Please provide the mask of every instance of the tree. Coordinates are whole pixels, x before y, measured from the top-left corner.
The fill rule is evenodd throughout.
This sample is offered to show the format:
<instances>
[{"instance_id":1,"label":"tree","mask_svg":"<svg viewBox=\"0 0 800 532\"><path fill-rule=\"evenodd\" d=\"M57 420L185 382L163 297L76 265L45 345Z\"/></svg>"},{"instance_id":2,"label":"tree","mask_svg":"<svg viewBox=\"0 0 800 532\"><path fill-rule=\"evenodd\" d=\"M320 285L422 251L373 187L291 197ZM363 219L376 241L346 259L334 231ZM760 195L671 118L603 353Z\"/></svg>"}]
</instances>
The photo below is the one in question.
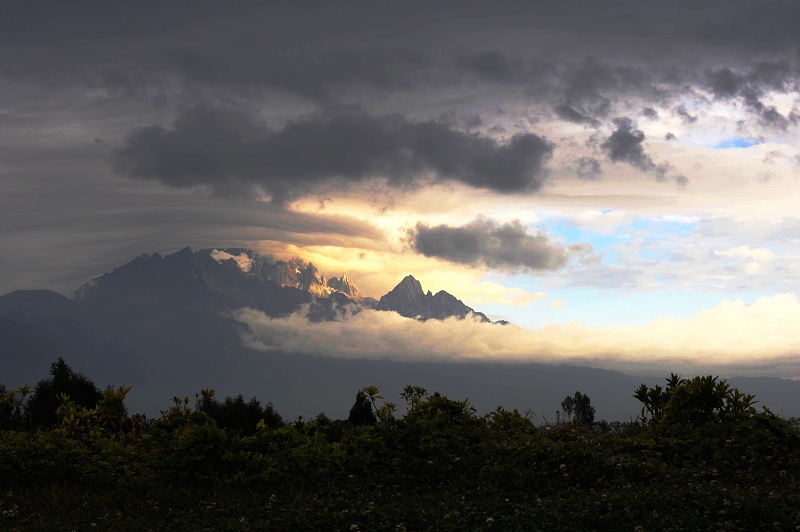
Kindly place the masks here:
<instances>
[{"instance_id":1,"label":"tree","mask_svg":"<svg viewBox=\"0 0 800 532\"><path fill-rule=\"evenodd\" d=\"M251 435L255 433L257 426L262 419L266 427L275 428L283 425L282 417L275 411L271 402L263 407L257 398L253 397L246 402L241 394L235 397L226 397L222 403L213 397L213 390L204 390L200 410L213 419L219 427L225 430L232 430L244 435Z\"/></svg>"},{"instance_id":2,"label":"tree","mask_svg":"<svg viewBox=\"0 0 800 532\"><path fill-rule=\"evenodd\" d=\"M561 406L563 412L571 421L579 425L587 427L593 425L596 410L591 405L590 397L576 390L574 396L568 396L562 401Z\"/></svg>"},{"instance_id":3,"label":"tree","mask_svg":"<svg viewBox=\"0 0 800 532\"><path fill-rule=\"evenodd\" d=\"M68 395L70 400L88 409L96 407L98 402L103 398L103 394L92 381L80 373L76 373L61 357L51 365L50 378L41 380L35 387L32 395L25 405L25 417L33 429L54 426L59 422L55 412L60 405L59 396L63 393Z\"/></svg>"},{"instance_id":4,"label":"tree","mask_svg":"<svg viewBox=\"0 0 800 532\"><path fill-rule=\"evenodd\" d=\"M0 430L11 429L14 423L14 402L15 396L14 392L7 392L7 391L4 385L0 384Z\"/></svg>"},{"instance_id":5,"label":"tree","mask_svg":"<svg viewBox=\"0 0 800 532\"><path fill-rule=\"evenodd\" d=\"M357 393L356 400L349 413L348 421L350 421L355 426L361 426L366 425L373 426L377 423L377 419L373 411L371 397L361 389Z\"/></svg>"},{"instance_id":6,"label":"tree","mask_svg":"<svg viewBox=\"0 0 800 532\"><path fill-rule=\"evenodd\" d=\"M639 419L656 424L671 425L678 423L685 423L693 425L702 425L740 419L754 415L756 411L752 404L757 402L752 394L745 394L714 376L698 376L691 379L684 379L672 373L667 380L667 387L656 386L651 389L642 383L633 396L644 404Z\"/></svg>"}]
</instances>

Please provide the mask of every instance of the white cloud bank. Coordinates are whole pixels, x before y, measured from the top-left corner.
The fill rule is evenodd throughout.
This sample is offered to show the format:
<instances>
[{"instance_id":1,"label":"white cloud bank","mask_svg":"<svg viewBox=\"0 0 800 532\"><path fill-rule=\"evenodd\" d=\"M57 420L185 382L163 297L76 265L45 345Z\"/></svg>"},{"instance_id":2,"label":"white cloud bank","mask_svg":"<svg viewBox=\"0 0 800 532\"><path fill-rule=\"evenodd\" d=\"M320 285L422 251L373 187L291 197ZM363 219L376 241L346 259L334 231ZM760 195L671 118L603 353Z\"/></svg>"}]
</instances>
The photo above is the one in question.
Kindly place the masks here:
<instances>
[{"instance_id":1,"label":"white cloud bank","mask_svg":"<svg viewBox=\"0 0 800 532\"><path fill-rule=\"evenodd\" d=\"M418 361L431 359L461 361L475 360L604 363L616 366L668 366L672 364L691 367L780 365L800 355L800 300L792 293L760 298L752 304L728 300L685 319L668 318L655 320L642 326L618 326L607 328L590 328L577 323L551 325L535 330L452 319L422 322L404 318L393 312L364 311L339 322L311 323L299 314L274 320L253 309L241 309L233 317L249 324L253 332L245 340L252 348L347 358L368 358Z\"/></svg>"}]
</instances>

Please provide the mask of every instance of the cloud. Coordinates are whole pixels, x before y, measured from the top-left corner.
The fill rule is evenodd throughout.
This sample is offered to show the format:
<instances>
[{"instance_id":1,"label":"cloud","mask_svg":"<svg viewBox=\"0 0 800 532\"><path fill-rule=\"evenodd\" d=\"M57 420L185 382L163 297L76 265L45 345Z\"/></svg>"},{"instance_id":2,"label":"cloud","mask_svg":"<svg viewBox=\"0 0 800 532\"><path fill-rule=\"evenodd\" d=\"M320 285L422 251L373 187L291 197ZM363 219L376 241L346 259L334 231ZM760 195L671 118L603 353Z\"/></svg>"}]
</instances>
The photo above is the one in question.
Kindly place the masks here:
<instances>
[{"instance_id":1,"label":"cloud","mask_svg":"<svg viewBox=\"0 0 800 532\"><path fill-rule=\"evenodd\" d=\"M797 124L800 118L794 110L785 116L779 112L775 106L764 104L763 99L770 92L784 93L790 90L796 90L796 74L789 63L785 61L772 62L763 61L756 64L748 71L735 72L730 68L724 68L710 71L706 73L707 85L718 99L724 99L741 98L747 108L758 116L760 124L765 127L784 131L791 125Z\"/></svg>"},{"instance_id":2,"label":"cloud","mask_svg":"<svg viewBox=\"0 0 800 532\"><path fill-rule=\"evenodd\" d=\"M601 148L605 151L610 160L614 162L624 162L644 172L651 173L660 181L664 181L671 167L664 163L656 164L650 156L645 153L643 145L646 136L643 131L636 129L634 122L626 116L614 119L616 128L608 138L601 144ZM679 176L675 179L684 186L689 180L684 176Z\"/></svg>"},{"instance_id":3,"label":"cloud","mask_svg":"<svg viewBox=\"0 0 800 532\"><path fill-rule=\"evenodd\" d=\"M358 183L372 178L385 177L391 186L400 187L418 184L429 173L435 181L455 180L473 187L508 193L533 192L541 188L547 177L546 163L552 154L553 145L544 138L532 133L516 134L506 142L499 142L489 137L460 131L441 121L411 121L399 115L376 115L354 112L326 113L287 123L281 130L273 131L257 123L243 112L208 106L198 106L185 111L170 128L151 126L133 130L114 154L115 170L130 177L157 180L175 187L206 186L223 195L240 193L254 187L262 188L277 205L316 191L323 185Z\"/></svg>"},{"instance_id":4,"label":"cloud","mask_svg":"<svg viewBox=\"0 0 800 532\"><path fill-rule=\"evenodd\" d=\"M640 130L636 129L633 121L624 117L615 119L616 129L601 146L612 162L626 162L642 170L646 171L651 169L655 166L651 158L645 154L642 144L645 139L644 133Z\"/></svg>"},{"instance_id":5,"label":"cloud","mask_svg":"<svg viewBox=\"0 0 800 532\"><path fill-rule=\"evenodd\" d=\"M642 111L642 115L649 119L653 119L654 120L658 118L659 116L658 112L653 108L651 107L645 107Z\"/></svg>"},{"instance_id":6,"label":"cloud","mask_svg":"<svg viewBox=\"0 0 800 532\"><path fill-rule=\"evenodd\" d=\"M761 297L749 305L739 300L725 300L686 319L664 318L639 326L624 325L605 328L590 328L577 323L550 325L534 330L508 325L482 324L468 319L420 322L403 318L392 312L364 311L340 322L311 323L298 314L286 318L272 319L253 309L243 309L234 314L235 319L248 323L253 333L244 339L252 348L347 358L370 358L414 361L427 360L490 360L497 361L592 362L597 364L685 365L702 367L739 364L750 365L768 364L788 357L797 363L800 350L800 302L794 294L781 294L769 297Z\"/></svg>"},{"instance_id":7,"label":"cloud","mask_svg":"<svg viewBox=\"0 0 800 532\"><path fill-rule=\"evenodd\" d=\"M582 156L577 160L578 165L576 171L578 177L582 179L592 181L600 179L603 175L603 171L600 162L594 158L586 156Z\"/></svg>"},{"instance_id":8,"label":"cloud","mask_svg":"<svg viewBox=\"0 0 800 532\"><path fill-rule=\"evenodd\" d=\"M796 30L800 22L800 6L791 0L772 0L768 2L741 1L726 3L726 10L717 12L714 18L705 19L695 30L694 36L698 41L741 48L749 47L759 51L774 50L783 47L797 47L800 42Z\"/></svg>"},{"instance_id":9,"label":"cloud","mask_svg":"<svg viewBox=\"0 0 800 532\"><path fill-rule=\"evenodd\" d=\"M777 258L774 252L766 248L751 248L745 245L724 250L714 251L714 254L718 256L733 258L748 258L758 260L771 260Z\"/></svg>"},{"instance_id":10,"label":"cloud","mask_svg":"<svg viewBox=\"0 0 800 532\"><path fill-rule=\"evenodd\" d=\"M675 112L682 120L684 124L691 124L696 122L699 116L695 115L691 115L686 109L685 106L681 105L676 108Z\"/></svg>"},{"instance_id":11,"label":"cloud","mask_svg":"<svg viewBox=\"0 0 800 532\"><path fill-rule=\"evenodd\" d=\"M522 307L547 298L547 294L543 292L529 292L523 289L515 287L511 288L495 283L488 281L484 281L477 284L469 298L469 304L474 307L482 305L495 304L506 305L514 307ZM459 290L459 294L465 293Z\"/></svg>"},{"instance_id":12,"label":"cloud","mask_svg":"<svg viewBox=\"0 0 800 532\"><path fill-rule=\"evenodd\" d=\"M527 271L555 270L565 266L572 255L591 253L591 246L587 244L575 245L564 247L555 244L542 234L532 234L518 221L500 225L491 220L481 217L464 226L454 227L445 225L431 226L421 223L408 233L409 243L414 250L428 257L435 257L456 263L474 265L483 265L490 268L512 271L522 270Z\"/></svg>"},{"instance_id":13,"label":"cloud","mask_svg":"<svg viewBox=\"0 0 800 532\"><path fill-rule=\"evenodd\" d=\"M509 83L519 77L520 73L520 67L518 63L510 59L504 54L495 50L488 51L480 51L469 53L463 52L459 53L454 56L454 63L457 68L462 71L467 72L485 80L497 83Z\"/></svg>"},{"instance_id":14,"label":"cloud","mask_svg":"<svg viewBox=\"0 0 800 532\"><path fill-rule=\"evenodd\" d=\"M587 124L595 126L599 124L598 120L583 114L572 107L564 104L560 104L555 107L555 111L558 117L570 122Z\"/></svg>"}]
</instances>

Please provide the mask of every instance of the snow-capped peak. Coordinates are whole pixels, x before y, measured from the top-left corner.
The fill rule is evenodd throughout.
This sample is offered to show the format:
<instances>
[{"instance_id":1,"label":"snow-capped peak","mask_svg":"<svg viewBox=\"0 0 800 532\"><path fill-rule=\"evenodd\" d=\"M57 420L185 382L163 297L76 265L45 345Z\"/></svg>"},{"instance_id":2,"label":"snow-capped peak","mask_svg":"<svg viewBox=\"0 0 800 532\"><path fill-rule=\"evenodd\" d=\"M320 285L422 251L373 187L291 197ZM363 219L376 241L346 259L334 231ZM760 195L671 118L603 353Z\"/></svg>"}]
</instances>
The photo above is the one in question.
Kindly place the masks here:
<instances>
[{"instance_id":1,"label":"snow-capped peak","mask_svg":"<svg viewBox=\"0 0 800 532\"><path fill-rule=\"evenodd\" d=\"M234 259L239 267L243 272L247 272L251 271L253 264L252 258L246 253L244 251L235 256L225 251L215 249L210 252L210 256L215 260L220 263L226 260Z\"/></svg>"}]
</instances>

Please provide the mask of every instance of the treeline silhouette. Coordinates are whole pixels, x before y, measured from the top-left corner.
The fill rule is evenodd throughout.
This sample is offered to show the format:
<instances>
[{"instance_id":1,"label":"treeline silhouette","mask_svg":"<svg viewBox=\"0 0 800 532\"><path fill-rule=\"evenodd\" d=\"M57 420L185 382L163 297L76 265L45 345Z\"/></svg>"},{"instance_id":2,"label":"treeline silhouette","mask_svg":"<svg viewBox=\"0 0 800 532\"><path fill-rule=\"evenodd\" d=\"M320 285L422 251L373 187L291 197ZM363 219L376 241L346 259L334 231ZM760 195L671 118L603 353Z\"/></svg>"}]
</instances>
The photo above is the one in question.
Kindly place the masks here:
<instances>
[{"instance_id":1,"label":"treeline silhouette","mask_svg":"<svg viewBox=\"0 0 800 532\"><path fill-rule=\"evenodd\" d=\"M0 382L0 430L31 430L52 429L60 424L59 408L67 401L87 410L96 409L107 395L113 395L114 390L111 386L107 387L105 393L92 381L81 373L75 371L60 357L50 366L50 376L39 381L33 389L26 385L14 391L9 390ZM274 428L285 425L282 417L274 408L271 402L263 406L255 396L246 401L242 395L226 397L221 401L216 398L214 389L203 389L196 397L196 413L208 416L219 428L245 436L254 434L259 425ZM314 420L328 427L352 428L362 426L374 426L380 421L394 419L397 406L389 401L378 407L377 400L382 399L376 386L369 386L357 391L355 401L346 420L332 420L321 412ZM574 396L567 396L561 404L566 420L587 427L594 425L595 410L589 397L577 391ZM424 388L408 386L401 395L414 406L428 393ZM133 417L140 422L143 428L153 428L155 420L137 414ZM173 397L173 404L180 408L188 408L188 398ZM127 409L124 405L125 390L116 406L120 414L127 416ZM430 396L433 401L442 398L438 392ZM604 421L600 428L607 427Z\"/></svg>"},{"instance_id":2,"label":"treeline silhouette","mask_svg":"<svg viewBox=\"0 0 800 532\"><path fill-rule=\"evenodd\" d=\"M755 398L710 375L685 379L673 374L662 385L631 390L643 406L635 422L611 424L597 420L589 397L578 391L562 400L563 422L534 424L532 415L502 408L479 415L467 400L455 400L413 385L402 390L405 412L381 396L377 386L359 389L347 419L333 420L322 414L308 420L286 421L268 404L239 395L218 400L213 390L200 390L193 399L176 397L156 420L129 413L123 403L130 388L100 388L60 358L50 367L50 375L31 388L0 389L0 524L7 529L105 529L334 530L469 530L490 528L528 530L743 530L796 529L800 523L800 435L790 424L755 404Z\"/></svg>"},{"instance_id":3,"label":"treeline silhouette","mask_svg":"<svg viewBox=\"0 0 800 532\"><path fill-rule=\"evenodd\" d=\"M62 422L58 410L67 400L73 402L75 406L89 410L96 409L106 396L115 393L112 387L106 388L106 394L97 387L95 383L81 373L75 371L60 357L50 366L50 377L40 380L33 389L26 385L15 391L10 391L0 382L0 430L37 430L55 428ZM198 401L198 411L208 416L219 428L245 435L255 434L257 424L262 421L266 426L274 428L283 425L283 419L274 409L271 402L264 406L255 396L245 402L243 395L228 397L221 401L215 399L213 390L201 390L202 401ZM123 395L121 401L117 401L118 415L128 417ZM153 422L138 414L134 417L145 427L153 426Z\"/></svg>"}]
</instances>

